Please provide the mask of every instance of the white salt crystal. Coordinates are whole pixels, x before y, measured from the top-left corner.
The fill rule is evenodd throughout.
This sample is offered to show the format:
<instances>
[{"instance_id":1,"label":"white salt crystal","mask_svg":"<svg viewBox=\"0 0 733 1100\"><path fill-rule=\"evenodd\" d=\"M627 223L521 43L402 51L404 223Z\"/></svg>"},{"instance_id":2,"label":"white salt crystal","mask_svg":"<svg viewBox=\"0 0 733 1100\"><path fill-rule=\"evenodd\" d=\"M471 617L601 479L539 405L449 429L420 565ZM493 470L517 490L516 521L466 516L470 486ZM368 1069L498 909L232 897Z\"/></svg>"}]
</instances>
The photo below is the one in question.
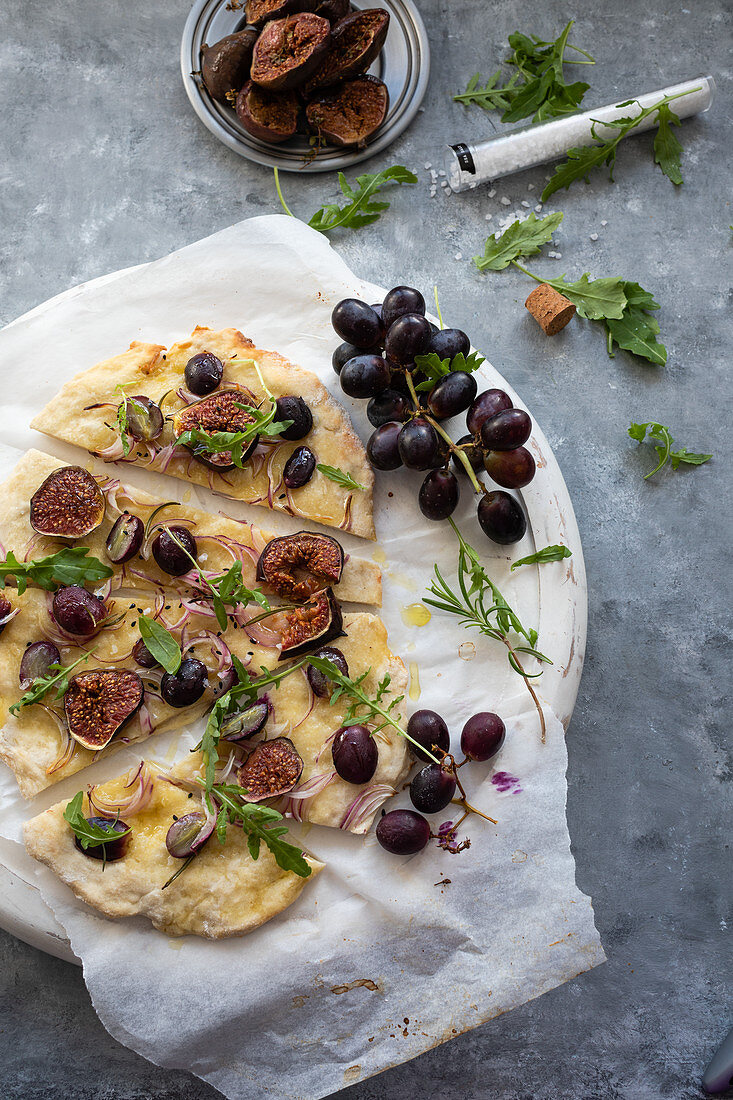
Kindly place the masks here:
<instances>
[{"instance_id":1,"label":"white salt crystal","mask_svg":"<svg viewBox=\"0 0 733 1100\"><path fill-rule=\"evenodd\" d=\"M511 199L506 196L502 196L500 199L500 203L505 206L507 206L511 205Z\"/></svg>"},{"instance_id":2,"label":"white salt crystal","mask_svg":"<svg viewBox=\"0 0 733 1100\"><path fill-rule=\"evenodd\" d=\"M496 189L492 188L488 193L488 197L491 198L495 197L496 193Z\"/></svg>"},{"instance_id":3,"label":"white salt crystal","mask_svg":"<svg viewBox=\"0 0 733 1100\"><path fill-rule=\"evenodd\" d=\"M594 233L590 235L590 240L594 242L598 240L598 233Z\"/></svg>"},{"instance_id":4,"label":"white salt crystal","mask_svg":"<svg viewBox=\"0 0 733 1100\"><path fill-rule=\"evenodd\" d=\"M432 166L431 163L425 163L424 166L425 170L430 170Z\"/></svg>"},{"instance_id":5,"label":"white salt crystal","mask_svg":"<svg viewBox=\"0 0 733 1100\"><path fill-rule=\"evenodd\" d=\"M534 209L535 209L536 212L541 212L543 208L542 204L537 204Z\"/></svg>"},{"instance_id":6,"label":"white salt crystal","mask_svg":"<svg viewBox=\"0 0 733 1100\"><path fill-rule=\"evenodd\" d=\"M490 213L485 215L485 220L488 221L492 220L492 213L491 215Z\"/></svg>"},{"instance_id":7,"label":"white salt crystal","mask_svg":"<svg viewBox=\"0 0 733 1100\"><path fill-rule=\"evenodd\" d=\"M462 260L462 254L460 251L455 254L455 260L458 261Z\"/></svg>"},{"instance_id":8,"label":"white salt crystal","mask_svg":"<svg viewBox=\"0 0 733 1100\"><path fill-rule=\"evenodd\" d=\"M527 190L531 192L532 191L534 190L534 184L530 183L531 184L528 184Z\"/></svg>"},{"instance_id":9,"label":"white salt crystal","mask_svg":"<svg viewBox=\"0 0 733 1100\"><path fill-rule=\"evenodd\" d=\"M528 201L524 200L521 203L522 207L527 208L525 209L530 209L531 204Z\"/></svg>"},{"instance_id":10,"label":"white salt crystal","mask_svg":"<svg viewBox=\"0 0 733 1100\"><path fill-rule=\"evenodd\" d=\"M602 220L601 222L601 226L604 227L606 227L608 223L607 220Z\"/></svg>"}]
</instances>

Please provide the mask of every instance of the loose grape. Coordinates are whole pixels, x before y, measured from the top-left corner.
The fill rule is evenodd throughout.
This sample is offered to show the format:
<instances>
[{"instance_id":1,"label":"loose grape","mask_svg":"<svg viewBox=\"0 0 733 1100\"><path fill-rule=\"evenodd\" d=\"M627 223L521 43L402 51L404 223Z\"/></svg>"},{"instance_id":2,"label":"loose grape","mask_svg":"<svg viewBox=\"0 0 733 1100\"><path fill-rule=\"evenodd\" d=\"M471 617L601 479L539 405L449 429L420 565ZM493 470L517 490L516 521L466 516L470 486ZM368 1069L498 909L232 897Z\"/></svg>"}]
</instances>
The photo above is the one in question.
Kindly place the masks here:
<instances>
[{"instance_id":1,"label":"loose grape","mask_svg":"<svg viewBox=\"0 0 733 1100\"><path fill-rule=\"evenodd\" d=\"M307 446L301 446L294 451L285 464L283 471L283 481L286 487L290 489L300 488L310 481L316 469L316 456Z\"/></svg>"},{"instance_id":2,"label":"loose grape","mask_svg":"<svg viewBox=\"0 0 733 1100\"><path fill-rule=\"evenodd\" d=\"M75 844L79 851L86 856L109 863L122 858L126 855L131 837L130 827L122 820L118 818L108 818L97 816L93 816L86 819L90 825L110 833L110 840L95 846L83 847L79 836L75 837ZM125 833L121 837L114 839L117 833Z\"/></svg>"},{"instance_id":3,"label":"loose grape","mask_svg":"<svg viewBox=\"0 0 733 1100\"><path fill-rule=\"evenodd\" d=\"M512 408L500 412L482 424L480 431L482 445L486 450L503 451L513 450L525 443L531 432L532 425L531 418L524 410Z\"/></svg>"},{"instance_id":4,"label":"loose grape","mask_svg":"<svg viewBox=\"0 0 733 1100\"><path fill-rule=\"evenodd\" d=\"M409 719L406 730L409 736L420 744L422 749L410 744L411 750L415 756L426 761L430 759L428 752L440 757L441 753L449 752L450 745L450 735L446 724L442 718L437 712L427 709L422 709L415 712Z\"/></svg>"},{"instance_id":5,"label":"loose grape","mask_svg":"<svg viewBox=\"0 0 733 1100\"><path fill-rule=\"evenodd\" d=\"M358 785L369 782L376 770L378 763L378 750L377 745L369 729L362 725L353 725L339 730L333 742L332 755L334 766L338 775L347 782Z\"/></svg>"},{"instance_id":6,"label":"loose grape","mask_svg":"<svg viewBox=\"0 0 733 1100\"><path fill-rule=\"evenodd\" d=\"M424 316L425 310L425 302L421 293L416 289L406 286L398 286L388 292L382 304L381 318L387 332L392 324L400 317L406 314L416 314Z\"/></svg>"},{"instance_id":7,"label":"loose grape","mask_svg":"<svg viewBox=\"0 0 733 1100\"><path fill-rule=\"evenodd\" d=\"M506 732L505 724L497 714L490 712L481 712L468 719L463 728L461 736L461 749L468 758L474 761L484 762L496 755L504 743Z\"/></svg>"},{"instance_id":8,"label":"loose grape","mask_svg":"<svg viewBox=\"0 0 733 1100\"><path fill-rule=\"evenodd\" d=\"M488 537L498 544L505 545L519 541L525 534L527 523L525 515L519 503L506 492L498 490L484 495L478 505L478 518L481 528Z\"/></svg>"},{"instance_id":9,"label":"loose grape","mask_svg":"<svg viewBox=\"0 0 733 1100\"><path fill-rule=\"evenodd\" d=\"M367 408L367 418L373 426L378 427L390 421L405 421L408 415L411 405L406 395L393 389L387 389L370 399Z\"/></svg>"},{"instance_id":10,"label":"loose grape","mask_svg":"<svg viewBox=\"0 0 733 1100\"><path fill-rule=\"evenodd\" d=\"M469 408L476 395L477 387L476 379L469 373L461 371L456 371L450 373L439 381L428 395L428 405L431 412L436 419L442 420L452 417Z\"/></svg>"},{"instance_id":11,"label":"loose grape","mask_svg":"<svg viewBox=\"0 0 733 1100\"><path fill-rule=\"evenodd\" d=\"M189 359L184 370L185 381L189 391L197 396L204 396L214 391L222 381L224 368L220 359L211 352L201 352Z\"/></svg>"},{"instance_id":12,"label":"loose grape","mask_svg":"<svg viewBox=\"0 0 733 1100\"><path fill-rule=\"evenodd\" d=\"M430 826L425 818L412 810L398 809L385 813L378 823L376 829L376 837L381 846L391 854L400 855L412 855L424 849L430 838Z\"/></svg>"},{"instance_id":13,"label":"loose grape","mask_svg":"<svg viewBox=\"0 0 733 1100\"><path fill-rule=\"evenodd\" d=\"M366 303L353 298L340 301L333 310L332 317L332 323L333 327L342 340L347 341L361 349L371 348L379 343L382 331L382 322L372 307Z\"/></svg>"},{"instance_id":14,"label":"loose grape","mask_svg":"<svg viewBox=\"0 0 733 1100\"><path fill-rule=\"evenodd\" d=\"M457 478L450 470L436 469L427 474L419 490L418 501L421 512L430 520L440 520L445 519L453 513L459 502L460 491Z\"/></svg>"},{"instance_id":15,"label":"loose grape","mask_svg":"<svg viewBox=\"0 0 733 1100\"><path fill-rule=\"evenodd\" d=\"M277 410L275 419L279 421L291 420L292 424L286 429L280 433L280 438L289 441L296 441L302 439L311 431L313 424L313 418L310 408L302 397L294 395L285 395L277 398L276 403Z\"/></svg>"},{"instance_id":16,"label":"loose grape","mask_svg":"<svg viewBox=\"0 0 733 1100\"><path fill-rule=\"evenodd\" d=\"M363 354L350 359L343 367L340 374L341 387L345 393L354 398L372 398L389 386L391 374L390 369L384 358L375 354Z\"/></svg>"},{"instance_id":17,"label":"loose grape","mask_svg":"<svg viewBox=\"0 0 733 1100\"><path fill-rule=\"evenodd\" d=\"M309 663L306 667L306 675L311 689L316 696L320 698L330 697L334 683L322 672ZM349 672L347 661L342 651L336 647L326 646L318 650L313 656L330 660L344 676L348 676Z\"/></svg>"},{"instance_id":18,"label":"loose grape","mask_svg":"<svg viewBox=\"0 0 733 1100\"><path fill-rule=\"evenodd\" d=\"M403 463L409 468L420 470L426 470L430 468L438 449L438 437L432 425L425 418L417 417L403 426L398 439L399 453Z\"/></svg>"},{"instance_id":19,"label":"loose grape","mask_svg":"<svg viewBox=\"0 0 733 1100\"><path fill-rule=\"evenodd\" d=\"M454 774L440 764L430 763L415 775L410 785L410 797L415 808L423 813L436 813L442 811L451 801L456 791L456 780Z\"/></svg>"},{"instance_id":20,"label":"loose grape","mask_svg":"<svg viewBox=\"0 0 733 1100\"><path fill-rule=\"evenodd\" d=\"M369 438L366 449L367 457L372 466L378 470L387 471L399 468L402 464L398 443L403 425L399 422L387 422L375 430Z\"/></svg>"},{"instance_id":21,"label":"loose grape","mask_svg":"<svg viewBox=\"0 0 733 1100\"><path fill-rule=\"evenodd\" d=\"M414 313L407 313L397 318L388 330L385 340L385 351L387 358L393 362L405 365L410 364L417 356L426 353L431 337L431 332L429 323L424 316Z\"/></svg>"},{"instance_id":22,"label":"loose grape","mask_svg":"<svg viewBox=\"0 0 733 1100\"><path fill-rule=\"evenodd\" d=\"M491 451L485 456L484 463L486 471L495 482L505 488L516 489L522 488L531 482L535 475L536 467L534 459L528 450L522 446L510 451Z\"/></svg>"},{"instance_id":23,"label":"loose grape","mask_svg":"<svg viewBox=\"0 0 733 1100\"><path fill-rule=\"evenodd\" d=\"M51 665L60 663L60 654L56 645L47 641L38 641L32 643L24 650L19 669L19 677L20 687L25 691L34 681L49 676Z\"/></svg>"},{"instance_id":24,"label":"loose grape","mask_svg":"<svg viewBox=\"0 0 733 1100\"><path fill-rule=\"evenodd\" d=\"M178 670L175 674L166 673L162 678L160 688L162 697L169 706L176 708L183 708L189 706L198 701L205 691L207 683L207 670L205 665L196 658L186 658L181 663Z\"/></svg>"},{"instance_id":25,"label":"loose grape","mask_svg":"<svg viewBox=\"0 0 733 1100\"><path fill-rule=\"evenodd\" d=\"M152 554L159 567L165 572L173 576L181 576L193 568L195 564L190 560L197 557L197 544L194 537L187 528L180 526L172 526L168 529L162 530L154 539L152 545Z\"/></svg>"},{"instance_id":26,"label":"loose grape","mask_svg":"<svg viewBox=\"0 0 733 1100\"><path fill-rule=\"evenodd\" d=\"M106 616L106 609L102 600L79 585L70 585L58 589L52 599L52 615L60 628L68 634L78 637L91 637L97 632Z\"/></svg>"},{"instance_id":27,"label":"loose grape","mask_svg":"<svg viewBox=\"0 0 733 1100\"><path fill-rule=\"evenodd\" d=\"M467 413L466 421L468 430L472 435L477 435L484 422L504 410L512 408L512 402L506 393L498 389L491 389L478 394Z\"/></svg>"}]
</instances>

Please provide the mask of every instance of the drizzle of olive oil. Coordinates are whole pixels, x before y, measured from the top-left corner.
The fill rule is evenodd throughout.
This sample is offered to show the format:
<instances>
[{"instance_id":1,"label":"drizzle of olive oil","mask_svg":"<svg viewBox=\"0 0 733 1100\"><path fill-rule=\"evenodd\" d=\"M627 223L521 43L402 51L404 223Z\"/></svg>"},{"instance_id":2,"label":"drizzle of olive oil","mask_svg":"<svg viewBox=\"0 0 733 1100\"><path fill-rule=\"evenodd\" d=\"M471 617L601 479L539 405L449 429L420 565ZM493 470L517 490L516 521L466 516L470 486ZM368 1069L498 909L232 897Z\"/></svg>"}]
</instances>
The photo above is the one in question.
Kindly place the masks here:
<instances>
[{"instance_id":1,"label":"drizzle of olive oil","mask_svg":"<svg viewBox=\"0 0 733 1100\"><path fill-rule=\"evenodd\" d=\"M409 698L414 701L418 700L420 696L419 668L417 662L410 662L409 667L410 679L409 694Z\"/></svg>"},{"instance_id":2,"label":"drizzle of olive oil","mask_svg":"<svg viewBox=\"0 0 733 1100\"><path fill-rule=\"evenodd\" d=\"M424 604L417 602L402 607L401 616L403 621L406 626L421 627L427 625L431 618L431 612Z\"/></svg>"},{"instance_id":3,"label":"drizzle of olive oil","mask_svg":"<svg viewBox=\"0 0 733 1100\"><path fill-rule=\"evenodd\" d=\"M380 564L384 564L387 560L385 551L380 547L376 547L373 551L372 556L373 560Z\"/></svg>"}]
</instances>

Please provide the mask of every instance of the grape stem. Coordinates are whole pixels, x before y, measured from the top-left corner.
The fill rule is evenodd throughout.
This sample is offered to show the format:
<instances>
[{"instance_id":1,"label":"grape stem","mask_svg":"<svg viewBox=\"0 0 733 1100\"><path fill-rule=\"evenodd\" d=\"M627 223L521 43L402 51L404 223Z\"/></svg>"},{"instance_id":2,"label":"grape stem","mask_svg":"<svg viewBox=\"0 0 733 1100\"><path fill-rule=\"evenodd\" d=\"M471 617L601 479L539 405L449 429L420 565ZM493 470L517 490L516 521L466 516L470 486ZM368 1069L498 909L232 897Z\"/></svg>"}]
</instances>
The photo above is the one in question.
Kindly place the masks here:
<instances>
[{"instance_id":1,"label":"grape stem","mask_svg":"<svg viewBox=\"0 0 733 1100\"><path fill-rule=\"evenodd\" d=\"M453 803L461 806L466 810L475 814L495 824L498 824L497 820L479 810L468 801L465 790L458 776L454 758L451 755L452 767L452 771L458 788L461 794L461 799L452 799Z\"/></svg>"},{"instance_id":2,"label":"grape stem","mask_svg":"<svg viewBox=\"0 0 733 1100\"><path fill-rule=\"evenodd\" d=\"M487 492L485 488L478 480L467 456L464 451L455 446L454 442L437 421L432 418L428 413L424 412L422 414L435 430L449 445L451 453L455 455L464 467L476 493L481 496ZM408 387L416 409L420 410L419 400L410 371L406 371L405 375Z\"/></svg>"}]
</instances>

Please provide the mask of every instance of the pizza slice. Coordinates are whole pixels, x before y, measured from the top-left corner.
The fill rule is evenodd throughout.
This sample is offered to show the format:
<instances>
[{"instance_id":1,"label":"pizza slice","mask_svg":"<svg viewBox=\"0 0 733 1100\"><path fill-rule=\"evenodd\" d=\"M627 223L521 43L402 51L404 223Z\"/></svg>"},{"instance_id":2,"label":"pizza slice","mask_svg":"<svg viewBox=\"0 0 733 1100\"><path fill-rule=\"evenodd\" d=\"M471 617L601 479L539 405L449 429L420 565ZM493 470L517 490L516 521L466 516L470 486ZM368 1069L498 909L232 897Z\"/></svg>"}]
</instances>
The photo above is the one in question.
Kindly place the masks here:
<instances>
[{"instance_id":1,"label":"pizza slice","mask_svg":"<svg viewBox=\"0 0 733 1100\"><path fill-rule=\"evenodd\" d=\"M274 352L258 349L236 329L213 330L197 327L190 338L170 347L136 342L128 350L75 376L32 422L32 428L81 447L109 462L127 462L159 471L236 499L281 511L368 538L375 538L372 511L373 473L347 415L314 374L292 364Z\"/></svg>"},{"instance_id":2,"label":"pizza slice","mask_svg":"<svg viewBox=\"0 0 733 1100\"><path fill-rule=\"evenodd\" d=\"M200 786L194 782L196 763L194 757L171 772L146 762L116 780L79 792L72 800L58 803L24 824L24 839L29 854L50 868L79 898L110 918L146 916L155 928L171 936L192 934L213 939L245 934L269 920L291 905L324 866L287 838L281 815L270 807L252 803L237 795L208 806Z\"/></svg>"}]
</instances>

